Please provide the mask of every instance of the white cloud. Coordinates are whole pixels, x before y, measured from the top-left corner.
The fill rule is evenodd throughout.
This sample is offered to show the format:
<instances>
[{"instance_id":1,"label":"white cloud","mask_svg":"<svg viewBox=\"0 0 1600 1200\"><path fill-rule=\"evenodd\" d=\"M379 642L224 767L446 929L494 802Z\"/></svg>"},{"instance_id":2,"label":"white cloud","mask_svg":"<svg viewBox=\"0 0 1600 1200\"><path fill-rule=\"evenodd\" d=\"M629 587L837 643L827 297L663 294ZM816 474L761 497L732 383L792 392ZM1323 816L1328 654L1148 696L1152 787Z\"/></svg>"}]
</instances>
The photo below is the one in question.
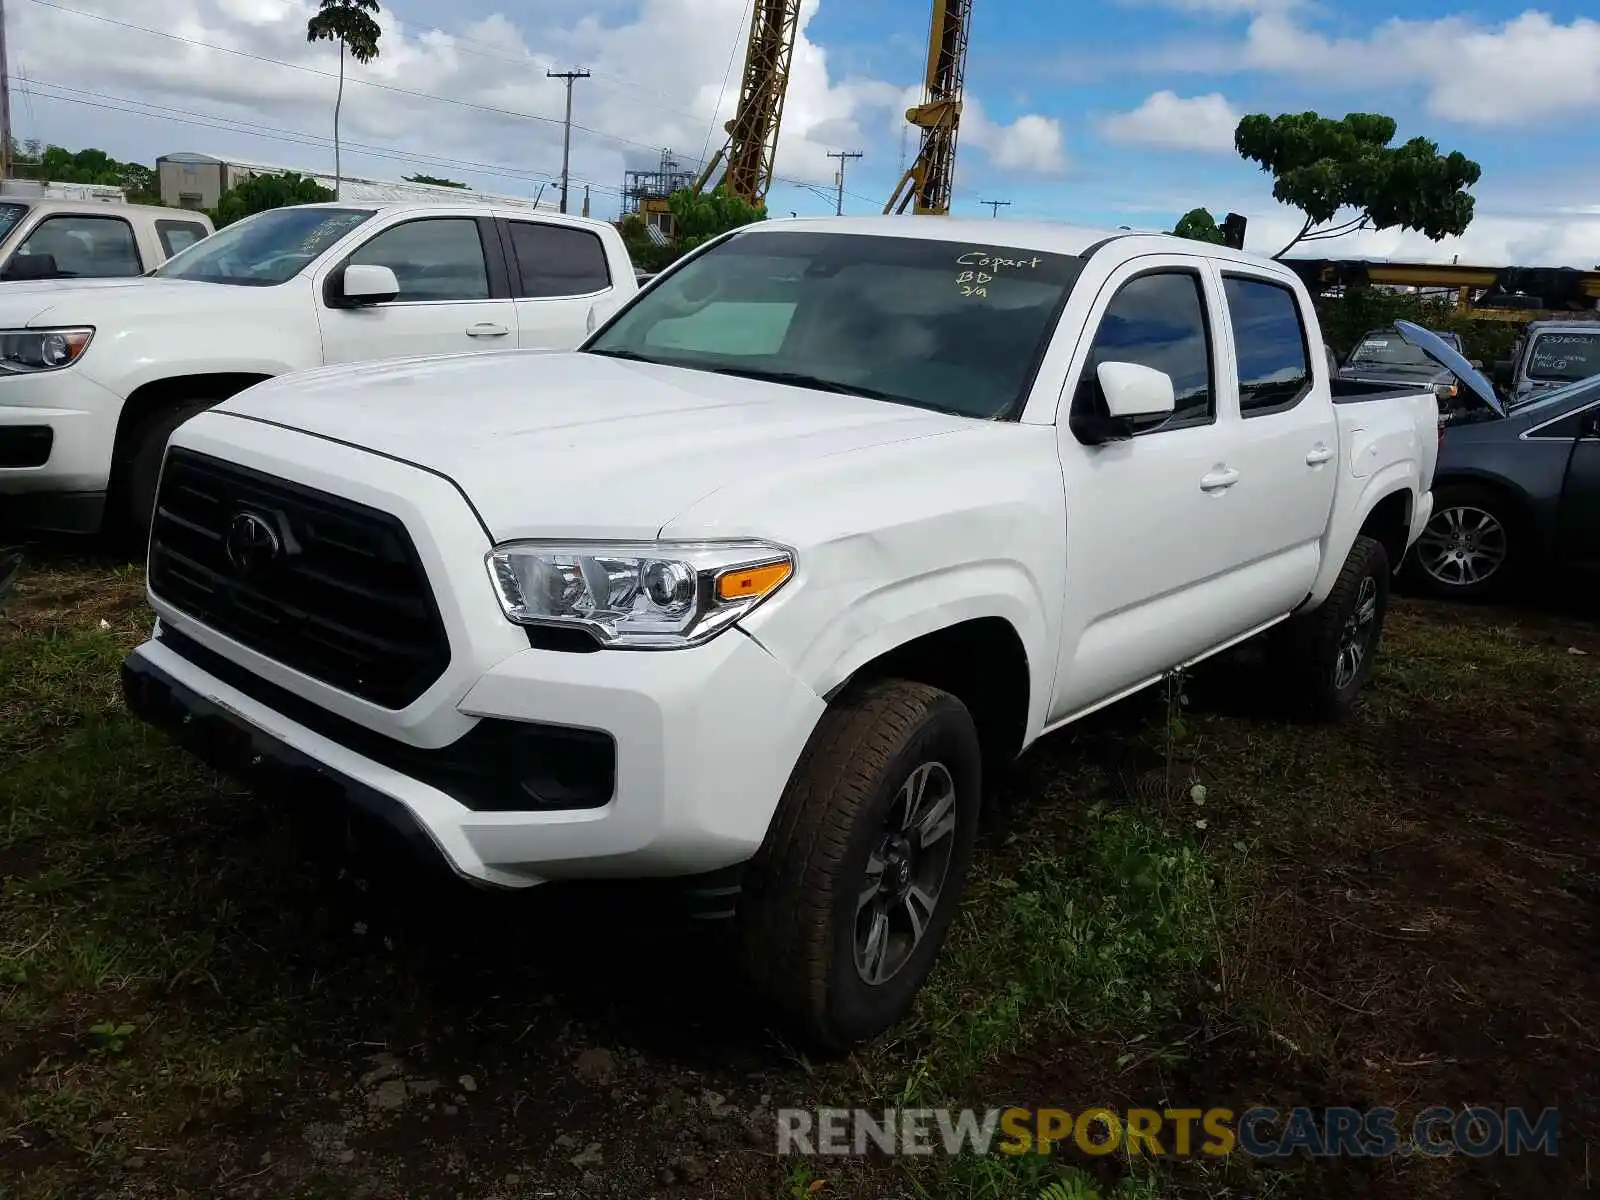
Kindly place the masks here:
<instances>
[{"instance_id":1,"label":"white cloud","mask_svg":"<svg viewBox=\"0 0 1600 1200\"><path fill-rule=\"evenodd\" d=\"M1486 213L1476 217L1463 236L1432 242L1420 233L1396 230L1368 231L1344 237L1303 243L1290 252L1294 257L1358 258L1412 262L1448 263L1454 261L1472 265L1571 266L1590 270L1600 263L1600 215L1539 214L1535 215ZM1249 218L1246 245L1253 252L1272 254L1278 252L1301 227L1302 217L1278 205L1269 211L1245 206L1237 209Z\"/></svg>"},{"instance_id":2,"label":"white cloud","mask_svg":"<svg viewBox=\"0 0 1600 1200\"><path fill-rule=\"evenodd\" d=\"M1234 148L1234 132L1241 114L1218 92L1185 99L1168 89L1152 94L1134 110L1105 117L1099 124L1104 135L1114 141L1173 149L1231 153Z\"/></svg>"},{"instance_id":3,"label":"white cloud","mask_svg":"<svg viewBox=\"0 0 1600 1200\"><path fill-rule=\"evenodd\" d=\"M688 168L722 143L739 91L749 0L647 0L581 5L559 0L462 24L458 7L443 0L405 0L405 21L384 7L379 59L367 66L350 65L343 112L346 170L390 177L415 171L473 178L486 188L527 193L559 172L564 86L544 73L577 65L593 72L574 89L573 177L598 189L600 212L612 211L624 169L652 166L665 146ZM318 169L332 169L331 126L337 51L304 41L311 0L112 0L74 0L74 6L107 19L97 20L52 6L21 4L11 13L12 65L29 80L29 104L14 110L20 137L38 131L73 145L100 145L118 157L143 158L184 148ZM776 173L789 179L826 185L836 168L827 151L877 148L885 160L898 142L905 90L899 82L838 76L825 50L805 33L819 0L805 0L782 127ZM1059 126L1034 116L982 131L972 144L1008 171L1058 170ZM138 147L104 144L110 128L138 128ZM130 101L165 107L163 114L105 115ZM167 31L186 41L139 32L128 25ZM391 158L364 151L357 144L389 150ZM184 112L201 124L178 122Z\"/></svg>"},{"instance_id":4,"label":"white cloud","mask_svg":"<svg viewBox=\"0 0 1600 1200\"><path fill-rule=\"evenodd\" d=\"M981 102L969 96L963 109L960 142L962 146L971 146L984 151L995 167L1020 173L1046 176L1064 173L1068 165L1061 122L1034 113L1021 116L1008 125L998 124L989 118Z\"/></svg>"},{"instance_id":5,"label":"white cloud","mask_svg":"<svg viewBox=\"0 0 1600 1200\"><path fill-rule=\"evenodd\" d=\"M1330 38L1280 13L1266 13L1252 21L1236 66L1315 79L1318 83L1360 88L1382 85L1422 84L1427 111L1440 118L1477 125L1515 126L1562 113L1590 113L1600 99L1600 22L1582 16L1562 25L1543 13L1530 10L1498 25L1486 26L1459 16L1426 21L1387 20L1361 38Z\"/></svg>"}]
</instances>

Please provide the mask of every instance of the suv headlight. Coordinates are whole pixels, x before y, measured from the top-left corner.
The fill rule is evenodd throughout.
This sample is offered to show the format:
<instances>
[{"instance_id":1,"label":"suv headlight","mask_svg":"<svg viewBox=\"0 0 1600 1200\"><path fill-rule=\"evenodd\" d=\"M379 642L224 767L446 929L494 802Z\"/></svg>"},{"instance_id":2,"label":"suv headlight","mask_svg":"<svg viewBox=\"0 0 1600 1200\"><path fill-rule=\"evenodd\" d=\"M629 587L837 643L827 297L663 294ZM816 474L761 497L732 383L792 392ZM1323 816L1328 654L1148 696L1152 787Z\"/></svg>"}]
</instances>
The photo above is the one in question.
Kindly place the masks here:
<instances>
[{"instance_id":1,"label":"suv headlight","mask_svg":"<svg viewBox=\"0 0 1600 1200\"><path fill-rule=\"evenodd\" d=\"M61 369L72 365L88 347L92 339L93 328L73 328L33 330L0 330L0 373L34 373Z\"/></svg>"},{"instance_id":2,"label":"suv headlight","mask_svg":"<svg viewBox=\"0 0 1600 1200\"><path fill-rule=\"evenodd\" d=\"M782 587L794 572L794 556L786 548L760 541L629 543L571 543L520 541L497 546L487 557L489 572L505 614L513 622L524 625L576 628L586 631L607 647L640 649L673 649L702 643L732 624Z\"/></svg>"}]
</instances>

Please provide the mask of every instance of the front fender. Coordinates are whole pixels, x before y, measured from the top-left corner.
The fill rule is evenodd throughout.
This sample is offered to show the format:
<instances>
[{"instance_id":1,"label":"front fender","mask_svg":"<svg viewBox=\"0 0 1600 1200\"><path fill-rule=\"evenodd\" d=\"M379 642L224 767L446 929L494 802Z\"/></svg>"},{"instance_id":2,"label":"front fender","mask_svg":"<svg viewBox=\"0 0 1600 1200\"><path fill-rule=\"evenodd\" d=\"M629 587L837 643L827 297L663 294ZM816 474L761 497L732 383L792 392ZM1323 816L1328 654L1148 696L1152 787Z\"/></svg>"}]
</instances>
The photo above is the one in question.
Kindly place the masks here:
<instances>
[{"instance_id":1,"label":"front fender","mask_svg":"<svg viewBox=\"0 0 1600 1200\"><path fill-rule=\"evenodd\" d=\"M745 630L818 695L827 697L869 663L918 638L973 620L996 617L1007 622L1019 637L1029 664L1028 739L1034 737L1044 724L1053 677L1050 637L1042 615L1049 610L1038 580L1019 561L994 559L952 565L880 585L868 584L871 574L851 570L847 564L860 550L841 545L833 553L809 554L807 587L779 604L757 610L745 623Z\"/></svg>"}]
</instances>

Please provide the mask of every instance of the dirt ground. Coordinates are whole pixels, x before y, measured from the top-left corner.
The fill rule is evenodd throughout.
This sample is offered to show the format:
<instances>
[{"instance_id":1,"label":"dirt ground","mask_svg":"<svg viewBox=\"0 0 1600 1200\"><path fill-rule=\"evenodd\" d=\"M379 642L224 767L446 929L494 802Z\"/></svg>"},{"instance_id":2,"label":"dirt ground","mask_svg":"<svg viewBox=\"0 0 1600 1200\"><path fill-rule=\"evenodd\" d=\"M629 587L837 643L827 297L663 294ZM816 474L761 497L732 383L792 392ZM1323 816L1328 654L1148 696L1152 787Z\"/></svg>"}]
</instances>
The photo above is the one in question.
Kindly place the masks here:
<instances>
[{"instance_id":1,"label":"dirt ground","mask_svg":"<svg viewBox=\"0 0 1600 1200\"><path fill-rule=\"evenodd\" d=\"M345 826L214 778L125 715L116 692L116 664L148 626L137 572L56 555L28 570L0 628L0 1196L43 1197L597 1197L1036 1197L1054 1165L777 1159L776 1107L902 1103L1397 1108L1407 1117L1432 1104L1561 1109L1559 1156L1164 1162L1153 1174L1116 1156L1076 1162L1119 1196L1581 1197L1600 1128L1600 626L1577 599L1510 610L1395 601L1377 677L1353 718L1334 728L1288 727L1261 709L1249 664L1223 664L1187 682L1188 706L1148 693L1044 742L1019 763L989 823L970 896L941 968L907 1028L843 1061L812 1061L790 1046L731 983L716 938L679 932L651 893L579 887L508 897L418 882L387 851L349 843Z\"/></svg>"}]
</instances>

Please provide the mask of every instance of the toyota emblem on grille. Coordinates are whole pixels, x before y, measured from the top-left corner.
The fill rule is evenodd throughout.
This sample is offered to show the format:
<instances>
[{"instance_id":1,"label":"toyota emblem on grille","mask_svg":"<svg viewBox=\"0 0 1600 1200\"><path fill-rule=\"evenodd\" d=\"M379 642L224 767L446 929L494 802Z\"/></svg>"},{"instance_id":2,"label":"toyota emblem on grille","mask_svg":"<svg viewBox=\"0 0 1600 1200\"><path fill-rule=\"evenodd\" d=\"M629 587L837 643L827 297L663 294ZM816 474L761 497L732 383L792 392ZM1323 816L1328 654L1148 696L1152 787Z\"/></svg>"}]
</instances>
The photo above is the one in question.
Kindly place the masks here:
<instances>
[{"instance_id":1,"label":"toyota emblem on grille","mask_svg":"<svg viewBox=\"0 0 1600 1200\"><path fill-rule=\"evenodd\" d=\"M228 560L239 575L254 575L271 566L282 554L282 543L270 520L253 512L239 512L231 520L225 542L225 549Z\"/></svg>"}]
</instances>

